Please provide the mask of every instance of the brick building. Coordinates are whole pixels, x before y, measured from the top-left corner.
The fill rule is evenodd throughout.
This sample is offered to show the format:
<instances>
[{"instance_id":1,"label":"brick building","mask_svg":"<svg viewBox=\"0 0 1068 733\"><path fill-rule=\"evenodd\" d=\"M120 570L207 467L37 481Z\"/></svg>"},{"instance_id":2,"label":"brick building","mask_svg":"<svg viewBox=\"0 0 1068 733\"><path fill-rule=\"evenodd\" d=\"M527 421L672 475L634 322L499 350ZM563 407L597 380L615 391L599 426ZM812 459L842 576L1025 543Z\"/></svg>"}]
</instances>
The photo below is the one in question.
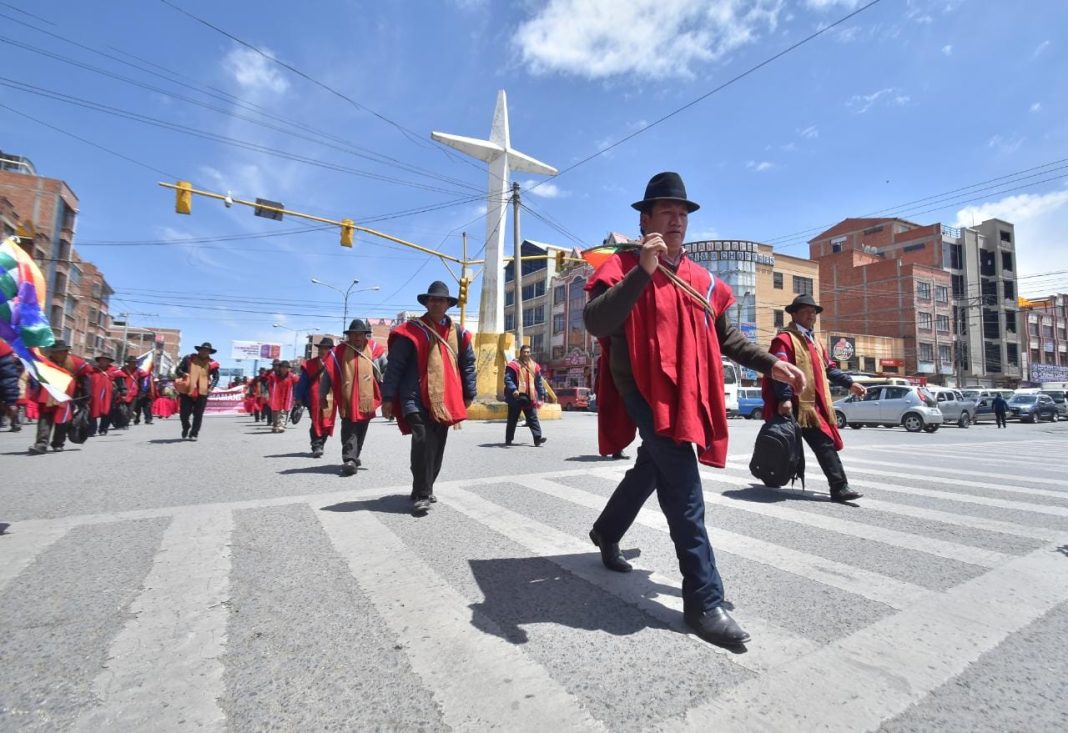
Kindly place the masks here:
<instances>
[{"instance_id":1,"label":"brick building","mask_svg":"<svg viewBox=\"0 0 1068 733\"><path fill-rule=\"evenodd\" d=\"M1020 299L1022 319L1025 325L1023 332L1023 352L1026 356L1027 369L1025 378L1031 383L1039 385L1045 382L1068 382L1068 294L1055 294L1040 298Z\"/></svg>"},{"instance_id":2,"label":"brick building","mask_svg":"<svg viewBox=\"0 0 1068 733\"><path fill-rule=\"evenodd\" d=\"M109 299L114 292L101 271L91 263L83 260L74 251L70 270L72 293L67 301L73 301L74 321L73 333L70 343L75 352L89 357L104 354L118 356L114 341L109 338L109 329L111 322Z\"/></svg>"},{"instance_id":3,"label":"brick building","mask_svg":"<svg viewBox=\"0 0 1068 733\"><path fill-rule=\"evenodd\" d=\"M959 385L1012 386L1022 377L1015 269L1015 232L1012 224L994 219L970 228L955 228L938 223L923 225L896 218L848 218L809 241L811 258L819 263L822 284L820 293L825 331L855 332L901 338L905 344L904 374L923 376L941 384L952 381Z\"/></svg>"}]
</instances>

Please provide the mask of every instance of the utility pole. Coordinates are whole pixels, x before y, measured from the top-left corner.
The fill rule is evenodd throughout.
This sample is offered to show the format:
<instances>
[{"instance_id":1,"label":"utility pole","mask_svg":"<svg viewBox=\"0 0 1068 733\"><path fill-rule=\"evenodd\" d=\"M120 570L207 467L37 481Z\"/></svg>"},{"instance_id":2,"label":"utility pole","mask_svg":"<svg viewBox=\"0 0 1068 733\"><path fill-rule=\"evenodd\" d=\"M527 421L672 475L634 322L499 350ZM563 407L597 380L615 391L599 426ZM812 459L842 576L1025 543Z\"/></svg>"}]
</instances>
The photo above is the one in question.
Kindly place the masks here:
<instances>
[{"instance_id":1,"label":"utility pole","mask_svg":"<svg viewBox=\"0 0 1068 733\"><path fill-rule=\"evenodd\" d=\"M513 262L514 291L516 346L517 354L523 345L523 316L522 293L522 266L520 228L520 187L517 182L513 182L512 189L514 254Z\"/></svg>"}]
</instances>

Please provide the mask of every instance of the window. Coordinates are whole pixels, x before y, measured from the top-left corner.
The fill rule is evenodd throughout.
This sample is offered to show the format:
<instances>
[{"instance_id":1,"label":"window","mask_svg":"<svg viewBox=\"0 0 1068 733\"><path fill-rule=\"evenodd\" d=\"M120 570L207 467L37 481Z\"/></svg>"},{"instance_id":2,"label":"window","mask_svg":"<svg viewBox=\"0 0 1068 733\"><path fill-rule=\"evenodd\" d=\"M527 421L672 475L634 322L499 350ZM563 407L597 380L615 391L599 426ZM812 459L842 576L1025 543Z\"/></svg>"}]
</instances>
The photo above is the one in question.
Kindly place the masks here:
<instances>
[{"instance_id":1,"label":"window","mask_svg":"<svg viewBox=\"0 0 1068 733\"><path fill-rule=\"evenodd\" d=\"M984 250L979 251L980 269L980 274L985 277L993 277L995 274L995 254L996 253Z\"/></svg>"},{"instance_id":2,"label":"window","mask_svg":"<svg viewBox=\"0 0 1068 733\"><path fill-rule=\"evenodd\" d=\"M931 300L931 285L929 282L921 281L916 282L917 288L917 298L921 300Z\"/></svg>"},{"instance_id":3,"label":"window","mask_svg":"<svg viewBox=\"0 0 1068 733\"><path fill-rule=\"evenodd\" d=\"M554 304L561 304L565 301L566 295L565 287L563 285L559 285L554 288L554 292L553 299Z\"/></svg>"},{"instance_id":4,"label":"window","mask_svg":"<svg viewBox=\"0 0 1068 733\"><path fill-rule=\"evenodd\" d=\"M505 313L505 331L513 331L515 322L514 314L510 313Z\"/></svg>"},{"instance_id":5,"label":"window","mask_svg":"<svg viewBox=\"0 0 1068 733\"><path fill-rule=\"evenodd\" d=\"M988 343L985 344L985 364L987 372L1001 372L1002 370L1000 343Z\"/></svg>"},{"instance_id":6,"label":"window","mask_svg":"<svg viewBox=\"0 0 1068 733\"><path fill-rule=\"evenodd\" d=\"M951 347L948 345L944 345L940 344L938 349L939 359L942 367L952 366L952 358Z\"/></svg>"},{"instance_id":7,"label":"window","mask_svg":"<svg viewBox=\"0 0 1068 733\"><path fill-rule=\"evenodd\" d=\"M1009 366L1018 367L1019 363L1018 347L1017 344L1011 343L1006 343L1006 361Z\"/></svg>"},{"instance_id":8,"label":"window","mask_svg":"<svg viewBox=\"0 0 1068 733\"><path fill-rule=\"evenodd\" d=\"M936 323L937 331L944 333L949 333L950 329L950 320L948 315L942 314L936 314Z\"/></svg>"},{"instance_id":9,"label":"window","mask_svg":"<svg viewBox=\"0 0 1068 733\"><path fill-rule=\"evenodd\" d=\"M1013 257L1011 252L1001 252L1002 262L1002 269L1004 270L1013 271Z\"/></svg>"},{"instance_id":10,"label":"window","mask_svg":"<svg viewBox=\"0 0 1068 733\"><path fill-rule=\"evenodd\" d=\"M952 275L951 278L952 291L954 299L960 299L965 297L966 293L963 275Z\"/></svg>"},{"instance_id":11,"label":"window","mask_svg":"<svg viewBox=\"0 0 1068 733\"><path fill-rule=\"evenodd\" d=\"M796 276L792 276L793 293L798 295L805 294L813 295L813 279Z\"/></svg>"},{"instance_id":12,"label":"window","mask_svg":"<svg viewBox=\"0 0 1068 733\"><path fill-rule=\"evenodd\" d=\"M774 328L782 328L784 325L784 310L774 310L773 314L774 316Z\"/></svg>"},{"instance_id":13,"label":"window","mask_svg":"<svg viewBox=\"0 0 1068 733\"><path fill-rule=\"evenodd\" d=\"M564 354L564 346L553 346L551 351L553 360L558 360L563 358Z\"/></svg>"},{"instance_id":14,"label":"window","mask_svg":"<svg viewBox=\"0 0 1068 733\"><path fill-rule=\"evenodd\" d=\"M887 387L883 387L882 394L883 399L902 399L906 397L911 390L907 387L895 386L891 386Z\"/></svg>"},{"instance_id":15,"label":"window","mask_svg":"<svg viewBox=\"0 0 1068 733\"><path fill-rule=\"evenodd\" d=\"M925 249L927 243L920 243L916 244L910 245L903 247L903 252L909 252L921 250Z\"/></svg>"},{"instance_id":16,"label":"window","mask_svg":"<svg viewBox=\"0 0 1068 733\"><path fill-rule=\"evenodd\" d=\"M918 360L922 362L933 362L934 356L933 343L921 342L918 345Z\"/></svg>"},{"instance_id":17,"label":"window","mask_svg":"<svg viewBox=\"0 0 1068 733\"><path fill-rule=\"evenodd\" d=\"M1010 232L1002 230L999 230L999 237L1001 242L1008 243L1012 244L1012 238Z\"/></svg>"},{"instance_id":18,"label":"window","mask_svg":"<svg viewBox=\"0 0 1068 733\"><path fill-rule=\"evenodd\" d=\"M532 352L540 356L543 350L544 342L544 334L535 334L531 336L531 342L530 344Z\"/></svg>"},{"instance_id":19,"label":"window","mask_svg":"<svg viewBox=\"0 0 1068 733\"><path fill-rule=\"evenodd\" d=\"M538 282L523 286L522 291L524 301L543 296L545 293L545 281L538 281Z\"/></svg>"},{"instance_id":20,"label":"window","mask_svg":"<svg viewBox=\"0 0 1068 733\"><path fill-rule=\"evenodd\" d=\"M962 245L943 242L943 267L947 269L954 269L958 270L963 269L963 252Z\"/></svg>"},{"instance_id":21,"label":"window","mask_svg":"<svg viewBox=\"0 0 1068 733\"><path fill-rule=\"evenodd\" d=\"M523 310L523 325L526 327L544 323L544 306L537 306L537 307Z\"/></svg>"},{"instance_id":22,"label":"window","mask_svg":"<svg viewBox=\"0 0 1068 733\"><path fill-rule=\"evenodd\" d=\"M943 304L948 303L948 295L949 291L947 287L938 285L940 286L935 286L935 298L936 302Z\"/></svg>"},{"instance_id":23,"label":"window","mask_svg":"<svg viewBox=\"0 0 1068 733\"><path fill-rule=\"evenodd\" d=\"M1016 334L1017 330L1018 312L1013 310L1005 310L1005 327L1006 333Z\"/></svg>"},{"instance_id":24,"label":"window","mask_svg":"<svg viewBox=\"0 0 1068 733\"><path fill-rule=\"evenodd\" d=\"M875 359L872 357L863 357L863 371L868 372L875 372L876 368Z\"/></svg>"},{"instance_id":25,"label":"window","mask_svg":"<svg viewBox=\"0 0 1068 733\"><path fill-rule=\"evenodd\" d=\"M1014 301L1016 299L1015 292L1015 282L1010 280L1005 280L1002 282L1003 290L1003 298L1006 300L1010 300Z\"/></svg>"},{"instance_id":26,"label":"window","mask_svg":"<svg viewBox=\"0 0 1068 733\"><path fill-rule=\"evenodd\" d=\"M1001 337L1000 328L1000 320L998 310L983 308L982 314L984 334L984 338L989 339L998 339Z\"/></svg>"},{"instance_id":27,"label":"window","mask_svg":"<svg viewBox=\"0 0 1068 733\"><path fill-rule=\"evenodd\" d=\"M514 305L514 292L511 290L505 290L505 300L504 305L507 307ZM505 330L510 330L509 328Z\"/></svg>"},{"instance_id":28,"label":"window","mask_svg":"<svg viewBox=\"0 0 1068 733\"><path fill-rule=\"evenodd\" d=\"M565 328L565 315L562 313L558 314L554 314L553 319L553 334L562 333Z\"/></svg>"},{"instance_id":29,"label":"window","mask_svg":"<svg viewBox=\"0 0 1068 733\"><path fill-rule=\"evenodd\" d=\"M773 288L776 289L780 289L780 290L784 288L783 279L783 273L774 272L773 275Z\"/></svg>"},{"instance_id":30,"label":"window","mask_svg":"<svg viewBox=\"0 0 1068 733\"><path fill-rule=\"evenodd\" d=\"M932 326L932 315L928 312L917 312L917 324L919 329L924 330L930 330Z\"/></svg>"}]
</instances>

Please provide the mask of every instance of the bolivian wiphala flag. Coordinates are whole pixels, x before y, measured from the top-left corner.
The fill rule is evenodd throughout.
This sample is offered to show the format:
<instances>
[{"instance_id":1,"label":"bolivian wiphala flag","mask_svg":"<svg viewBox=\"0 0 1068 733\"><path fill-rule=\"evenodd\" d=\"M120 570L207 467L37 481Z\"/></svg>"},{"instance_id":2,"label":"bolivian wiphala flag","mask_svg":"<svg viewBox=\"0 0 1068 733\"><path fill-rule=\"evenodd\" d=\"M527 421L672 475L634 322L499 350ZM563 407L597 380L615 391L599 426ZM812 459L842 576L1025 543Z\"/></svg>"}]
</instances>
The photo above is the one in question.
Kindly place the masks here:
<instances>
[{"instance_id":1,"label":"bolivian wiphala flag","mask_svg":"<svg viewBox=\"0 0 1068 733\"><path fill-rule=\"evenodd\" d=\"M71 399L66 393L72 377L43 356L40 350L54 344L54 337L45 313L46 284L42 272L12 236L0 243L0 338L8 343L32 377L40 383L58 403Z\"/></svg>"}]
</instances>

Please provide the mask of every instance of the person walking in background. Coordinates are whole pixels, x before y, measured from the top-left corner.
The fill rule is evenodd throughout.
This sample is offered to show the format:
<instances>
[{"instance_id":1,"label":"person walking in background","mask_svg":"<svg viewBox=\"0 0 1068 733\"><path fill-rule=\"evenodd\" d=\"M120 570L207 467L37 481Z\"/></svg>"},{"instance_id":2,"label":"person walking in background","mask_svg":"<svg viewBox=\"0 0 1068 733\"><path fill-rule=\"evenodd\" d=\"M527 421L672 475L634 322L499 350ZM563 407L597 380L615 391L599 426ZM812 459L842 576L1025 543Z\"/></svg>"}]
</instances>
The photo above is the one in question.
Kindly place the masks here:
<instances>
[{"instance_id":1,"label":"person walking in background","mask_svg":"<svg viewBox=\"0 0 1068 733\"><path fill-rule=\"evenodd\" d=\"M217 386L220 377L219 364L210 358L216 351L208 341L196 347L196 353L190 354L183 358L176 369L175 387L179 395L179 410L182 429L182 439L194 441L198 439L209 393Z\"/></svg>"},{"instance_id":2,"label":"person walking in background","mask_svg":"<svg viewBox=\"0 0 1068 733\"><path fill-rule=\"evenodd\" d=\"M1001 393L997 393L992 402L992 407L994 412L997 428L1007 428L1007 416L1008 404Z\"/></svg>"},{"instance_id":3,"label":"person walking in background","mask_svg":"<svg viewBox=\"0 0 1068 733\"><path fill-rule=\"evenodd\" d=\"M51 438L51 446L54 451L60 451L64 449L69 422L73 416L74 406L73 399L65 402L57 402L46 389L34 380L30 379L28 390L28 398L37 404L38 414L35 442L28 451L32 454L42 454L46 452ZM50 348L48 354L49 360L72 377L71 383L67 386L66 394L72 398L88 398L91 392L90 381L91 366L84 359L70 354L70 347L62 340L56 340Z\"/></svg>"},{"instance_id":4,"label":"person walking in background","mask_svg":"<svg viewBox=\"0 0 1068 733\"><path fill-rule=\"evenodd\" d=\"M20 368L18 360L13 350L4 340L0 339L0 405L1 417L7 417L10 423L10 432L17 432L21 429L18 413Z\"/></svg>"},{"instance_id":5,"label":"person walking in background","mask_svg":"<svg viewBox=\"0 0 1068 733\"><path fill-rule=\"evenodd\" d=\"M336 408L341 429L342 455L341 476L352 476L362 464L361 454L369 424L383 401L381 385L388 364L384 346L370 338L373 330L365 319L352 319L345 333L346 340L337 346L324 361L324 373L320 400L330 399Z\"/></svg>"},{"instance_id":6,"label":"person walking in background","mask_svg":"<svg viewBox=\"0 0 1068 733\"><path fill-rule=\"evenodd\" d=\"M295 400L307 408L310 423L309 434L312 456L317 459L323 455L326 441L333 434L335 407L333 395L322 389L322 385L325 363L331 358L334 342L330 337L323 337L317 345L318 355L304 362L301 367L301 373L295 391Z\"/></svg>"},{"instance_id":7,"label":"person walking in background","mask_svg":"<svg viewBox=\"0 0 1068 733\"><path fill-rule=\"evenodd\" d=\"M413 480L411 496L414 516L424 515L436 499L433 488L441 468L449 427L466 420L468 407L476 395L475 362L471 333L445 315L448 309L457 305L458 299L450 295L445 282L435 281L417 299L428 311L420 317L410 319L393 330L388 339L388 364L382 387L383 415L388 418L394 414L402 434L412 434L410 461Z\"/></svg>"},{"instance_id":8,"label":"person walking in background","mask_svg":"<svg viewBox=\"0 0 1068 733\"><path fill-rule=\"evenodd\" d=\"M539 447L548 440L543 436L538 414L538 408L546 396L540 365L532 359L530 346L524 344L520 349L518 358L507 363L504 377L506 402L508 406L505 441L506 445L512 445L520 411L524 415L527 426L531 431L535 447Z\"/></svg>"},{"instance_id":9,"label":"person walking in background","mask_svg":"<svg viewBox=\"0 0 1068 733\"><path fill-rule=\"evenodd\" d=\"M90 385L91 389L89 406L91 423L88 435L106 435L110 427L111 421L111 413L115 392L116 378L118 370L113 367L114 359L106 354L101 354L94 358L95 366L91 368L90 377Z\"/></svg>"},{"instance_id":10,"label":"person walking in background","mask_svg":"<svg viewBox=\"0 0 1068 733\"><path fill-rule=\"evenodd\" d=\"M285 431L293 405L294 388L299 378L290 372L290 361L280 361L277 370L268 376L269 402L272 414L272 433L281 433Z\"/></svg>"}]
</instances>

